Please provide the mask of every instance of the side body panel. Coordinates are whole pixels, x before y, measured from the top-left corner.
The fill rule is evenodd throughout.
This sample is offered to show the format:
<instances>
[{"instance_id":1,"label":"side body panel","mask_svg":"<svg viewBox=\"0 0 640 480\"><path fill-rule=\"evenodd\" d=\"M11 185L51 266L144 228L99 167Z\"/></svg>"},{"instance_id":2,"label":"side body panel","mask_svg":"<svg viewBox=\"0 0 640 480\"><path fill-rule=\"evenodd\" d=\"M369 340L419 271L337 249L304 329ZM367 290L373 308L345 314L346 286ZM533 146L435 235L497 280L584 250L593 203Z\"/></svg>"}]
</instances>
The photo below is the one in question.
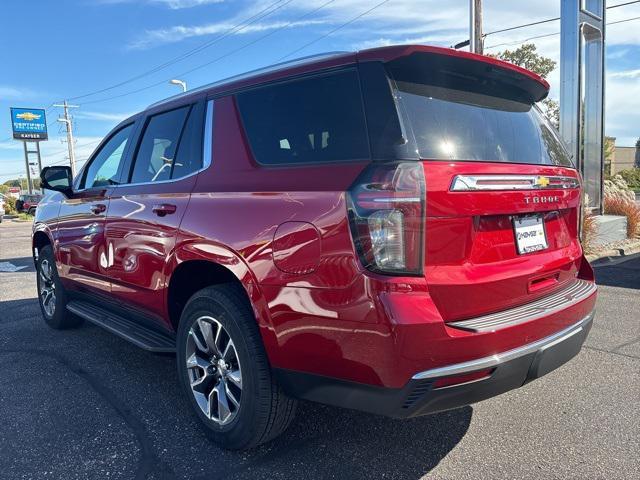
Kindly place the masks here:
<instances>
[{"instance_id":1,"label":"side body panel","mask_svg":"<svg viewBox=\"0 0 640 480\"><path fill-rule=\"evenodd\" d=\"M64 285L71 290L85 290L91 293L109 294L110 290L110 283L107 273L107 258L105 250L105 238L104 231L109 198L112 188L100 187L81 191L76 193L70 198L62 197L54 240L59 260L59 274Z\"/></svg>"},{"instance_id":2,"label":"side body panel","mask_svg":"<svg viewBox=\"0 0 640 480\"><path fill-rule=\"evenodd\" d=\"M132 306L153 317L165 328L171 328L167 320L166 305L166 289L167 285L164 272L166 260L172 254L175 244L177 232L188 205L190 192L196 180L196 174L179 181L154 184L123 186L115 188L111 196L108 215L106 221L106 246L109 261L108 274L112 283L112 295L116 301ZM159 208L167 210L164 214Z\"/></svg>"}]
</instances>

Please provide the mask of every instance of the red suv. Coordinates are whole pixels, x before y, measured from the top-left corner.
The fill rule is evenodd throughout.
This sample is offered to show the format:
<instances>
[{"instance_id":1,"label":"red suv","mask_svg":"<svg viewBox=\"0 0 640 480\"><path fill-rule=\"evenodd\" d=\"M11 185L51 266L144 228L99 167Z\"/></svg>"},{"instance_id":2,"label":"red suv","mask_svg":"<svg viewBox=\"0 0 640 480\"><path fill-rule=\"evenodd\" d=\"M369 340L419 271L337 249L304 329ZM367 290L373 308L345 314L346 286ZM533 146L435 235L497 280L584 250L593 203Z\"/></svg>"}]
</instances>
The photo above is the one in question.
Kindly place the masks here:
<instances>
[{"instance_id":1,"label":"red suv","mask_svg":"<svg viewBox=\"0 0 640 480\"><path fill-rule=\"evenodd\" d=\"M226 448L247 448L269 440L283 431L294 417L296 397L401 418L459 407L517 388L565 363L579 352L592 323L596 293L595 279L579 243L581 192L580 179L557 135L534 104L547 96L549 84L533 73L495 59L447 49L419 46L401 46L307 58L225 80L157 103L120 124L107 136L74 180L66 167L49 167L42 172L43 185L50 190L38 207L33 238L40 304L45 321L53 328L75 327L85 319L153 352L176 352L180 382L195 411L214 440Z\"/></svg>"},{"instance_id":2,"label":"red suv","mask_svg":"<svg viewBox=\"0 0 640 480\"><path fill-rule=\"evenodd\" d=\"M30 215L35 215L37 208L38 204L43 196L39 194L30 194L28 195L21 195L16 202L16 211L21 212L27 213Z\"/></svg>"}]
</instances>

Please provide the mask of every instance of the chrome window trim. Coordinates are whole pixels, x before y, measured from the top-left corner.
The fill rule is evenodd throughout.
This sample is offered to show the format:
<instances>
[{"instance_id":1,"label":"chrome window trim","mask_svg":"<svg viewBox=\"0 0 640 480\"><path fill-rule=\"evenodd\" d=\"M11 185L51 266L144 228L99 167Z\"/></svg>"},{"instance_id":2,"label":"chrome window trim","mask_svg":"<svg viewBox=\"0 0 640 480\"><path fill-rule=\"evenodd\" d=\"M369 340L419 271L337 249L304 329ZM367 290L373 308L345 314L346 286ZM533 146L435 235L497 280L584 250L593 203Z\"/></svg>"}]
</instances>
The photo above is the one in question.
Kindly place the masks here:
<instances>
[{"instance_id":1,"label":"chrome window trim","mask_svg":"<svg viewBox=\"0 0 640 480\"><path fill-rule=\"evenodd\" d=\"M456 175L451 184L450 191L493 191L516 190L568 189L573 188L578 188L580 184L578 179L570 176L520 175ZM509 185L501 182L516 181L525 183L520 185ZM550 183L546 185L541 184L542 179L547 179ZM562 185L554 184L551 182L560 182ZM479 185L478 182L484 182Z\"/></svg>"},{"instance_id":2,"label":"chrome window trim","mask_svg":"<svg viewBox=\"0 0 640 480\"><path fill-rule=\"evenodd\" d=\"M205 122L204 128L205 128L203 139L203 170L207 168L211 165L212 161L213 133L214 100L209 100L206 105Z\"/></svg>"},{"instance_id":3,"label":"chrome window trim","mask_svg":"<svg viewBox=\"0 0 640 480\"><path fill-rule=\"evenodd\" d=\"M414 380L421 380L467 373L493 367L518 358L538 351L547 349L583 331L584 329L593 319L595 311L593 311L578 322L552 335L537 341L514 349L478 359L437 368L432 369L417 373L411 378Z\"/></svg>"}]
</instances>

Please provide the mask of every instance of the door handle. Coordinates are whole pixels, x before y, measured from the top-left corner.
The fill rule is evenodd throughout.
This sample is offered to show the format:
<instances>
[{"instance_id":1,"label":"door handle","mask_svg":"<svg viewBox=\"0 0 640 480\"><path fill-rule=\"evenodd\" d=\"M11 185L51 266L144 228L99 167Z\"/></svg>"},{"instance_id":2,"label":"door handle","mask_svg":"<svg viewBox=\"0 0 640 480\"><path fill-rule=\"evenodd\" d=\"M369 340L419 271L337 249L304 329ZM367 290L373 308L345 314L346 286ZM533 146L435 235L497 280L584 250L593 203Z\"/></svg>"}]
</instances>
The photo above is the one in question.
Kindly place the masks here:
<instances>
[{"instance_id":1,"label":"door handle","mask_svg":"<svg viewBox=\"0 0 640 480\"><path fill-rule=\"evenodd\" d=\"M152 207L152 211L157 215L161 217L162 217L168 214L172 214L176 212L177 208L176 205L170 204L159 204Z\"/></svg>"},{"instance_id":2,"label":"door handle","mask_svg":"<svg viewBox=\"0 0 640 480\"><path fill-rule=\"evenodd\" d=\"M106 205L102 204L93 204L95 205L91 205L90 209L92 213L97 214L99 214L105 212L106 208Z\"/></svg>"}]
</instances>

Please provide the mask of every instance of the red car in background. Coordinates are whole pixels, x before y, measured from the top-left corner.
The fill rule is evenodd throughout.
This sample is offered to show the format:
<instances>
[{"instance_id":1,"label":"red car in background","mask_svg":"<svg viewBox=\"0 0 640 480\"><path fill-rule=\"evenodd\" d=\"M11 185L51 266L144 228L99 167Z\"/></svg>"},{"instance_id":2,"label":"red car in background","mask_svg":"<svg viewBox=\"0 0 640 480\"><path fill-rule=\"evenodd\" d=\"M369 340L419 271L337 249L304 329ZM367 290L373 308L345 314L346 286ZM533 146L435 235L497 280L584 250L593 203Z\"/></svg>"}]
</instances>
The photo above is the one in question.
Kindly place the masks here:
<instances>
[{"instance_id":1,"label":"red car in background","mask_svg":"<svg viewBox=\"0 0 640 480\"><path fill-rule=\"evenodd\" d=\"M293 418L296 397L402 418L459 407L517 388L565 363L578 353L592 324L596 294L593 273L580 245L581 184L579 176L556 133L534 104L547 96L549 85L534 73L495 59L449 49L421 46L398 46L302 59L229 79L163 101L124 121L107 136L74 180L67 167L48 167L41 176L48 193L38 207L33 237L40 303L45 322L53 328L67 328L91 321L150 351L175 352L181 386L209 435L224 448L249 448L281 434Z\"/></svg>"},{"instance_id":2,"label":"red car in background","mask_svg":"<svg viewBox=\"0 0 640 480\"><path fill-rule=\"evenodd\" d=\"M19 212L27 213L30 215L35 215L38 204L42 198L42 194L25 194L19 196L18 200L16 200L16 210Z\"/></svg>"}]
</instances>

